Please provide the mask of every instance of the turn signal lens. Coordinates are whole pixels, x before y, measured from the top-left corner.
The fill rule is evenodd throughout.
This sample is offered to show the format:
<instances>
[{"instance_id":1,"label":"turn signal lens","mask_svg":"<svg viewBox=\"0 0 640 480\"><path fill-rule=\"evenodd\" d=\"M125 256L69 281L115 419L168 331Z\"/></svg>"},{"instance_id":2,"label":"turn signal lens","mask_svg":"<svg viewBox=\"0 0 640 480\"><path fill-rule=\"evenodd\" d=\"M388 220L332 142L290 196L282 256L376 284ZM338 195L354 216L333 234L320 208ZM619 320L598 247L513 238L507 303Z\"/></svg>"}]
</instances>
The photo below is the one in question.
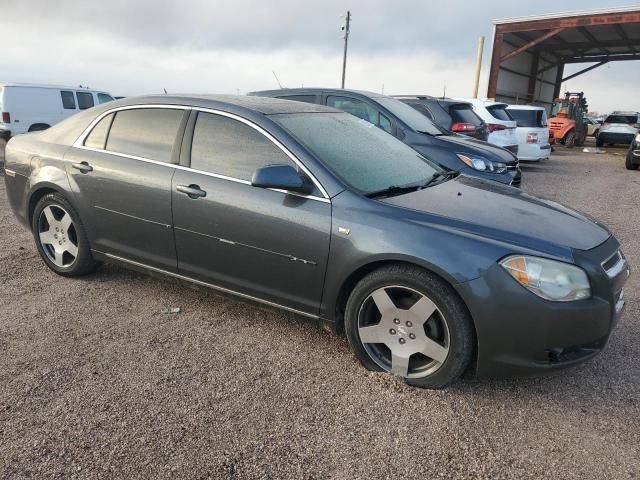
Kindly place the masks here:
<instances>
[{"instance_id":1,"label":"turn signal lens","mask_svg":"<svg viewBox=\"0 0 640 480\"><path fill-rule=\"evenodd\" d=\"M585 271L574 265L542 258L529 256L511 256L500 262L501 266L507 270L515 280L535 294L545 299L553 301L571 301L589 298L591 294L589 281Z\"/></svg>"}]
</instances>

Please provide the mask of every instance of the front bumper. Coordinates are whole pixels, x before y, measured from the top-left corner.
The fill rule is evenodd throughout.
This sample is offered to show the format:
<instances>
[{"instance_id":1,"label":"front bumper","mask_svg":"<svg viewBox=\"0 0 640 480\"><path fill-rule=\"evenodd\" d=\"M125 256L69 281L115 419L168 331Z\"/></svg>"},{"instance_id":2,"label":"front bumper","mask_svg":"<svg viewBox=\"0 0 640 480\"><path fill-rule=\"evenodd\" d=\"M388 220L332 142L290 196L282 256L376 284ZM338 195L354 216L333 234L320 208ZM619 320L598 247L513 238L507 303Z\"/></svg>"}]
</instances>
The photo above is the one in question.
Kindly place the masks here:
<instances>
[{"instance_id":1,"label":"front bumper","mask_svg":"<svg viewBox=\"0 0 640 480\"><path fill-rule=\"evenodd\" d=\"M614 132L600 131L597 137L597 140L603 143L624 144L630 144L634 139L637 133L620 133Z\"/></svg>"},{"instance_id":2,"label":"front bumper","mask_svg":"<svg viewBox=\"0 0 640 480\"><path fill-rule=\"evenodd\" d=\"M484 276L457 286L474 319L478 344L476 372L481 376L501 376L534 375L575 365L592 357L604 349L610 334L622 314L624 307L623 286L630 274L627 264L611 278L602 266L602 262L619 249L619 243L611 236L605 243L589 251L575 251L575 262L588 272L592 289L592 298L573 302L552 302L542 299L520 285L498 263L489 269Z\"/></svg>"}]
</instances>

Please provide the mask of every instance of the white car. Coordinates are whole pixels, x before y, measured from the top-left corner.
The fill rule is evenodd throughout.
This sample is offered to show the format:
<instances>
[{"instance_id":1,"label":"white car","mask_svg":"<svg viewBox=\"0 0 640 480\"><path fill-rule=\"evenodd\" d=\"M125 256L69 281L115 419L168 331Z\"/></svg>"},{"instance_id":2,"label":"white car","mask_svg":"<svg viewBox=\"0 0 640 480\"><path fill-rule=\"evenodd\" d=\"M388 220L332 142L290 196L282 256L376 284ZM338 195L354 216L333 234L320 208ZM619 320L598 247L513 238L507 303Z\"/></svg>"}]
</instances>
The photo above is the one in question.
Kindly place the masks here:
<instances>
[{"instance_id":1,"label":"white car","mask_svg":"<svg viewBox=\"0 0 640 480\"><path fill-rule=\"evenodd\" d=\"M506 109L510 116L517 121L516 135L518 142L518 160L527 161L537 161L546 159L550 156L551 148L549 141L549 131L547 125L547 116L546 111L543 107L522 105L511 105Z\"/></svg>"},{"instance_id":2,"label":"white car","mask_svg":"<svg viewBox=\"0 0 640 480\"><path fill-rule=\"evenodd\" d=\"M98 104L114 100L107 92L80 88L46 85L40 85L13 83L0 83L0 137L8 138L18 134L46 129L73 114Z\"/></svg>"},{"instance_id":3,"label":"white car","mask_svg":"<svg viewBox=\"0 0 640 480\"><path fill-rule=\"evenodd\" d=\"M599 147L605 144L631 144L640 128L640 114L637 112L620 112L616 111L606 117L598 132L596 139L596 145Z\"/></svg>"},{"instance_id":4,"label":"white car","mask_svg":"<svg viewBox=\"0 0 640 480\"><path fill-rule=\"evenodd\" d=\"M518 141L516 135L516 121L511 118L506 109L508 105L504 103L486 100L469 98L465 99L456 99L471 103L474 111L486 123L489 134L487 141L493 144L504 148L510 151L517 156L518 152Z\"/></svg>"}]
</instances>

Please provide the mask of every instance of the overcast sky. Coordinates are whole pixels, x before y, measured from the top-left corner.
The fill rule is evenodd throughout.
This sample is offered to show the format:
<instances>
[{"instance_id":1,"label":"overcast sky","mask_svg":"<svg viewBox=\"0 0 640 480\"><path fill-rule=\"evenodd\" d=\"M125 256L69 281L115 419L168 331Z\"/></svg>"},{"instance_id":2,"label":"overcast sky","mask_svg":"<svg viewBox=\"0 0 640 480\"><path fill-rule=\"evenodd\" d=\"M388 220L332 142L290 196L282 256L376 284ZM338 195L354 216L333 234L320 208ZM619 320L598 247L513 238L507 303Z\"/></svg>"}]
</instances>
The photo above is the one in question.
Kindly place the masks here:
<instances>
[{"instance_id":1,"label":"overcast sky","mask_svg":"<svg viewBox=\"0 0 640 480\"><path fill-rule=\"evenodd\" d=\"M478 35L487 36L481 90L485 94L493 19L562 11L630 5L639 2L596 0L476 1L376 0L180 0L82 0L0 0L0 31L4 46L0 59L0 81L86 85L120 95L168 92L244 93L256 89L277 88L274 70L284 86L339 86L342 60L342 17L348 8L353 14L347 72L347 87L371 90L390 94L417 93L440 95L446 87L447 96L470 96ZM585 90L591 109L603 112L618 109L640 109L638 86L640 62L618 62L595 70L569 82L570 90ZM577 70L583 66L570 66L567 73Z\"/></svg>"}]
</instances>

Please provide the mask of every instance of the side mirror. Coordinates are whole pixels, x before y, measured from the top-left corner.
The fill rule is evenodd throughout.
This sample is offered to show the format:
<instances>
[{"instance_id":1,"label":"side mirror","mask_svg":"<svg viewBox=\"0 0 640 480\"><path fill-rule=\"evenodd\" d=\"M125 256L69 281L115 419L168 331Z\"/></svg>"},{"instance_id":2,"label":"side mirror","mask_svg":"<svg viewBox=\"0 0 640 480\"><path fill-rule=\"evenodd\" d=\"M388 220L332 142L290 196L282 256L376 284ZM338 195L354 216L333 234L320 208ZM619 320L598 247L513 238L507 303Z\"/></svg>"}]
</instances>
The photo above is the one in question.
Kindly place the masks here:
<instances>
[{"instance_id":1,"label":"side mirror","mask_svg":"<svg viewBox=\"0 0 640 480\"><path fill-rule=\"evenodd\" d=\"M308 194L312 193L312 187L309 181L301 176L296 169L289 165L275 164L258 168L253 174L251 182L252 186L263 188L272 188L295 192L304 194Z\"/></svg>"}]
</instances>

